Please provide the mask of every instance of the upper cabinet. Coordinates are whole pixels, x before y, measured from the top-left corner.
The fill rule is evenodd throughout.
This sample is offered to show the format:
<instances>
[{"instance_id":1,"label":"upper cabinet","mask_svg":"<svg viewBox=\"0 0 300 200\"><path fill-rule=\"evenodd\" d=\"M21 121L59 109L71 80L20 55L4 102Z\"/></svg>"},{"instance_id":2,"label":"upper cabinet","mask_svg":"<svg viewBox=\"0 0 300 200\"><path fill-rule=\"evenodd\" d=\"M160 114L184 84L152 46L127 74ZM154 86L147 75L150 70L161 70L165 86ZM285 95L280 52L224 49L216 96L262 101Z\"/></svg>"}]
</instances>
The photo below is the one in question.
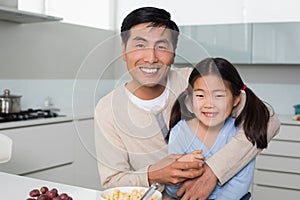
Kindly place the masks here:
<instances>
[{"instance_id":1,"label":"upper cabinet","mask_svg":"<svg viewBox=\"0 0 300 200\"><path fill-rule=\"evenodd\" d=\"M115 15L114 17L115 10L115 6L114 1L108 0L75 0L77 1L71 0L48 0L45 5L45 9L47 14L58 16L62 16L64 18L62 22L79 25L109 30L114 30L114 23Z\"/></svg>"},{"instance_id":2,"label":"upper cabinet","mask_svg":"<svg viewBox=\"0 0 300 200\"><path fill-rule=\"evenodd\" d=\"M45 7L41 0L30 1L12 0L0 0L0 20L5 21L17 23L31 23L42 22L55 21L59 21L63 18L47 15L43 12ZM30 8L35 7L33 8L38 8L38 10L24 9L24 5L25 5ZM43 0L44 4L46 2Z\"/></svg>"},{"instance_id":3,"label":"upper cabinet","mask_svg":"<svg viewBox=\"0 0 300 200\"><path fill-rule=\"evenodd\" d=\"M294 22L290 22L288 23L261 23L253 24L253 40L252 63L264 63L287 64L300 64L300 58L299 54L300 50L300 23Z\"/></svg>"},{"instance_id":4,"label":"upper cabinet","mask_svg":"<svg viewBox=\"0 0 300 200\"><path fill-rule=\"evenodd\" d=\"M252 36L251 38L252 28L251 24L231 24L227 25L212 25L190 26L180 26L181 35L179 41L177 52L177 58L174 62L181 63L185 61L182 58L190 58L185 60L190 63L198 62L202 57L224 57L230 60L235 63L251 63L251 44ZM190 44L184 44L188 42Z\"/></svg>"},{"instance_id":5,"label":"upper cabinet","mask_svg":"<svg viewBox=\"0 0 300 200\"><path fill-rule=\"evenodd\" d=\"M53 21L61 21L67 23L102 29L113 30L114 26L114 1L106 0L79 0L75 1L71 0L63 0L65 1L57 0L12 0L0 0L0 20L11 21L9 22L26 23L40 22Z\"/></svg>"},{"instance_id":6,"label":"upper cabinet","mask_svg":"<svg viewBox=\"0 0 300 200\"><path fill-rule=\"evenodd\" d=\"M223 57L237 64L300 64L300 58L299 54L300 50L300 22L284 22L280 23L256 23L238 24L216 25L180 26L182 38L188 38L179 43L177 53L178 58L175 61L175 63L195 63L202 59L204 53L196 53L199 52L206 52L206 57ZM185 44L183 43L195 43L198 45ZM182 59L182 57L186 57L189 59Z\"/></svg>"}]
</instances>

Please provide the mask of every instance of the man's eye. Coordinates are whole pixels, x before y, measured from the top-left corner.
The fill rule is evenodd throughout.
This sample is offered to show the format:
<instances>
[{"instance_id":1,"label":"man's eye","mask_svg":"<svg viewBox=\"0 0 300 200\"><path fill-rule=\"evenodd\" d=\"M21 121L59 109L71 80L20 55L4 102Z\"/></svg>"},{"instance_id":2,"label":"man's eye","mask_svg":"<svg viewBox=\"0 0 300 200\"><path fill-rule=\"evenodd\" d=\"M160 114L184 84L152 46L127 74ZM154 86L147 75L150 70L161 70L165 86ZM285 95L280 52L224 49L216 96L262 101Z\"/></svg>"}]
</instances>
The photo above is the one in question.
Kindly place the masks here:
<instances>
[{"instance_id":1,"label":"man's eye","mask_svg":"<svg viewBox=\"0 0 300 200\"><path fill-rule=\"evenodd\" d=\"M145 48L145 45L143 44L136 44L136 48Z\"/></svg>"},{"instance_id":2,"label":"man's eye","mask_svg":"<svg viewBox=\"0 0 300 200\"><path fill-rule=\"evenodd\" d=\"M203 98L205 96L201 94L196 94L196 97L201 98Z\"/></svg>"},{"instance_id":3,"label":"man's eye","mask_svg":"<svg viewBox=\"0 0 300 200\"><path fill-rule=\"evenodd\" d=\"M159 50L166 50L168 48L166 46L160 45L157 47Z\"/></svg>"}]
</instances>

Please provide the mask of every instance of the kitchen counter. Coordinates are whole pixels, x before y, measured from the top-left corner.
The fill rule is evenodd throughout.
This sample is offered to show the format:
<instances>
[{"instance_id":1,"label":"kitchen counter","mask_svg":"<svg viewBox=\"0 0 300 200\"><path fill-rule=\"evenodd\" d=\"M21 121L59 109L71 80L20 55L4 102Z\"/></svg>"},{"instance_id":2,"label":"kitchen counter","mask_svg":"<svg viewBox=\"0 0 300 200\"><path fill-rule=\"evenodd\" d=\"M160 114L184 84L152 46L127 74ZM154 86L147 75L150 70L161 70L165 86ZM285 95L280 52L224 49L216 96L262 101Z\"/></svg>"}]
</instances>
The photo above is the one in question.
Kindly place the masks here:
<instances>
[{"instance_id":1,"label":"kitchen counter","mask_svg":"<svg viewBox=\"0 0 300 200\"><path fill-rule=\"evenodd\" d=\"M68 122L76 120L87 119L92 119L93 117L93 109L95 108L78 108L74 109L68 108L61 109L61 111L57 113L60 115L58 117L50 118L46 118L34 119L18 121L0 123L0 130L6 129L17 128L40 125L47 124L59 123Z\"/></svg>"},{"instance_id":2,"label":"kitchen counter","mask_svg":"<svg viewBox=\"0 0 300 200\"><path fill-rule=\"evenodd\" d=\"M32 126L46 124L58 123L74 121L75 120L88 119L92 119L93 117L93 108L76 108L76 110L68 109L63 109L59 114L63 116L61 116L53 118L49 118L37 119L20 121L10 122L0 123L0 130L21 127ZM278 115L279 118L281 122L281 124L288 125L299 125L300 127L300 121L297 121L292 119L292 115Z\"/></svg>"},{"instance_id":3,"label":"kitchen counter","mask_svg":"<svg viewBox=\"0 0 300 200\"><path fill-rule=\"evenodd\" d=\"M296 125L300 126L300 121L294 120L291 118L294 116L290 115L278 115L279 121L280 119L281 124L286 125Z\"/></svg>"},{"instance_id":4,"label":"kitchen counter","mask_svg":"<svg viewBox=\"0 0 300 200\"><path fill-rule=\"evenodd\" d=\"M23 127L40 125L45 124L59 123L72 121L74 119L70 116L65 116L61 117L49 118L33 119L20 121L6 122L0 123L0 130L5 129L18 128Z\"/></svg>"},{"instance_id":5,"label":"kitchen counter","mask_svg":"<svg viewBox=\"0 0 300 200\"><path fill-rule=\"evenodd\" d=\"M68 185L47 181L36 179L0 172L0 195L1 199L18 200L26 200L29 196L29 192L33 189L39 189L43 186L47 186L49 189L56 188L59 194L66 193L70 196L75 200L99 200L101 191L98 191L79 187Z\"/></svg>"}]
</instances>

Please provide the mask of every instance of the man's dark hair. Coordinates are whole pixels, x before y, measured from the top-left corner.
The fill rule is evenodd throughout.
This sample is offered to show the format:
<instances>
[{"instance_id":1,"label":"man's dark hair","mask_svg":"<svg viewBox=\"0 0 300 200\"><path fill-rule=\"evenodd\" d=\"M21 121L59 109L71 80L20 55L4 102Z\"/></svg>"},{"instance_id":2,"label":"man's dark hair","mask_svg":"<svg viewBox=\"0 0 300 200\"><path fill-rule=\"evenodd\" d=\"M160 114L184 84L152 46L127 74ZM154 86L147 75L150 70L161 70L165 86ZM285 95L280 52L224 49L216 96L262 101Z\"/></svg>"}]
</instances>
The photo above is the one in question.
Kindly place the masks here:
<instances>
[{"instance_id":1,"label":"man's dark hair","mask_svg":"<svg viewBox=\"0 0 300 200\"><path fill-rule=\"evenodd\" d=\"M135 10L128 14L124 19L121 26L121 35L122 41L125 45L126 46L128 39L130 35L130 29L134 26L142 23L146 23L150 22L152 27L164 27L172 30L172 42L175 50L176 46L177 48L177 44L179 33L179 29L175 22L171 20L171 16L170 13L163 9L158 8L154 7L143 7Z\"/></svg>"}]
</instances>

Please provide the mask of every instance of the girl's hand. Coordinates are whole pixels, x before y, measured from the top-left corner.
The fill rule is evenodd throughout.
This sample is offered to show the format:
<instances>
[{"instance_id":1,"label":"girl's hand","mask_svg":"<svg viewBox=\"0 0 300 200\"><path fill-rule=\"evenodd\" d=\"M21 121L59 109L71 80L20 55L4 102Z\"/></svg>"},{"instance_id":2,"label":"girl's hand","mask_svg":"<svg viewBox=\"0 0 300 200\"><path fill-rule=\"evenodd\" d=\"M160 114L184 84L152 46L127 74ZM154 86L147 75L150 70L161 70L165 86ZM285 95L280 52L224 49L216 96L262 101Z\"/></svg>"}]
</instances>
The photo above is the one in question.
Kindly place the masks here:
<instances>
[{"instance_id":1,"label":"girl's hand","mask_svg":"<svg viewBox=\"0 0 300 200\"><path fill-rule=\"evenodd\" d=\"M176 160L183 162L192 162L199 161L203 162L204 160L204 156L200 153L202 153L202 150L196 150L192 152L191 152L188 154L184 155L178 159Z\"/></svg>"}]
</instances>

